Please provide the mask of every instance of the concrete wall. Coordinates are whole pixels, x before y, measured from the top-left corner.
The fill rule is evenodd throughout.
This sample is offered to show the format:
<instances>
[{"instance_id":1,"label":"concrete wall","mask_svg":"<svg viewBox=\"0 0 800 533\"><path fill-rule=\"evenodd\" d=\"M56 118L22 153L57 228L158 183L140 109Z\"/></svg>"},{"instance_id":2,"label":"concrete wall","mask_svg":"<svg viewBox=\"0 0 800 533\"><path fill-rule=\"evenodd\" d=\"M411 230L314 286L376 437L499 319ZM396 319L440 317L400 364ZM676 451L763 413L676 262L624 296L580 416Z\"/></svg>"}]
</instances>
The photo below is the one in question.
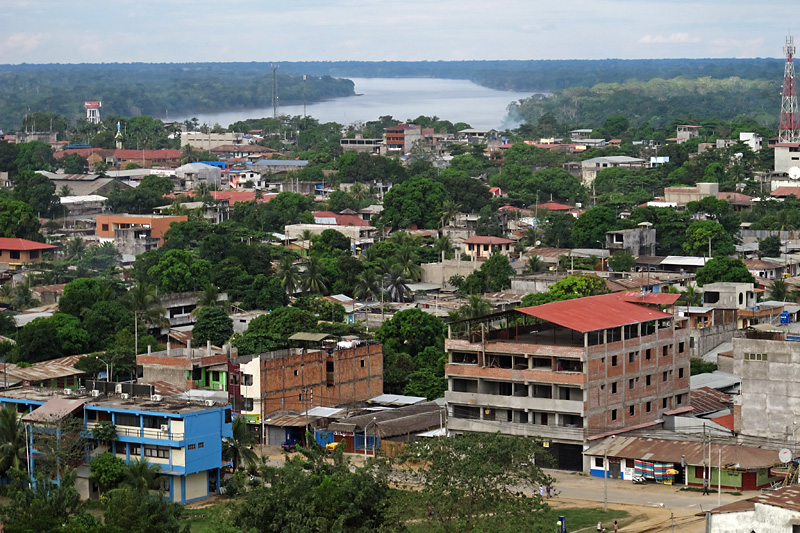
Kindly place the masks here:
<instances>
[{"instance_id":1,"label":"concrete wall","mask_svg":"<svg viewBox=\"0 0 800 533\"><path fill-rule=\"evenodd\" d=\"M731 322L727 324L721 324L701 329L690 329L690 336L693 340L690 342L691 350L690 357L699 357L725 342L730 342L734 334L737 330L737 326L736 322Z\"/></svg>"},{"instance_id":2,"label":"concrete wall","mask_svg":"<svg viewBox=\"0 0 800 533\"><path fill-rule=\"evenodd\" d=\"M475 261L465 261L454 259L436 263L430 263L422 264L422 271L421 282L426 283L441 284L444 289L450 289L454 288L448 282L451 276L460 275L466 277L475 270L480 268L482 263Z\"/></svg>"},{"instance_id":3,"label":"concrete wall","mask_svg":"<svg viewBox=\"0 0 800 533\"><path fill-rule=\"evenodd\" d=\"M745 435L755 435L763 438L786 439L796 426L797 415L800 411L800 389L795 385L800 379L800 343L777 340L734 338L733 344L734 360L734 374L742 378L741 395L737 399L741 407L741 433ZM761 354L766 356L766 360L745 360L744 354Z\"/></svg>"},{"instance_id":4,"label":"concrete wall","mask_svg":"<svg viewBox=\"0 0 800 533\"><path fill-rule=\"evenodd\" d=\"M751 533L752 531L776 533L792 533L794 524L800 519L800 512L785 509L778 507L756 503L753 511L746 511L708 515L707 529L708 533Z\"/></svg>"},{"instance_id":5,"label":"concrete wall","mask_svg":"<svg viewBox=\"0 0 800 533\"><path fill-rule=\"evenodd\" d=\"M510 292L517 294L535 294L547 292L551 286L561 279L566 276L566 273L558 273L553 275L541 274L536 275L511 277L511 287Z\"/></svg>"},{"instance_id":6,"label":"concrete wall","mask_svg":"<svg viewBox=\"0 0 800 533\"><path fill-rule=\"evenodd\" d=\"M187 475L185 478L185 496L184 501L188 501L200 498L205 498L208 494L208 475L206 471L202 471L194 474Z\"/></svg>"}]
</instances>

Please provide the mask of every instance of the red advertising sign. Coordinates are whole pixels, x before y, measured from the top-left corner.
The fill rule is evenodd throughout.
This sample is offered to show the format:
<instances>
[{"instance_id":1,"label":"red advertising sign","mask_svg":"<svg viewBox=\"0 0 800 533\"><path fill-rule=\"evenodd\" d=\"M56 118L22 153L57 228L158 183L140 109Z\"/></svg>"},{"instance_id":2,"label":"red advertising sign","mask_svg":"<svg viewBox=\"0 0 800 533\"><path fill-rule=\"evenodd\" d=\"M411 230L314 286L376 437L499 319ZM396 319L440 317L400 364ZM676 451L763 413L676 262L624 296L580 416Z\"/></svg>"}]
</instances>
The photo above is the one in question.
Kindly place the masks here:
<instances>
[{"instance_id":1,"label":"red advertising sign","mask_svg":"<svg viewBox=\"0 0 800 533\"><path fill-rule=\"evenodd\" d=\"M101 102L99 101L88 101L84 103L85 108L100 108L101 106Z\"/></svg>"}]
</instances>

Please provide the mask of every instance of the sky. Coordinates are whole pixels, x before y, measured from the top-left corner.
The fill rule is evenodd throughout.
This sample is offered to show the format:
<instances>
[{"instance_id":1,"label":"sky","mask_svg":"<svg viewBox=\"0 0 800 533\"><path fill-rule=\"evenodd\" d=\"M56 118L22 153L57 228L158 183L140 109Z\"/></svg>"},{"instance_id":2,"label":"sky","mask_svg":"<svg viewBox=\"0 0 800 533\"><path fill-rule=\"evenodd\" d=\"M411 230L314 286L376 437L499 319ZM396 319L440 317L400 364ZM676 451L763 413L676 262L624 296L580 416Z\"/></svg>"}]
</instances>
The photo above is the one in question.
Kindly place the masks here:
<instances>
[{"instance_id":1,"label":"sky","mask_svg":"<svg viewBox=\"0 0 800 533\"><path fill-rule=\"evenodd\" d=\"M667 58L729 58L780 57L796 0L761 2L737 0L571 0L557 1L525 0L268 0L104 0L0 0L0 64L39 63L301 61L361 60L365 61L422 60Z\"/></svg>"}]
</instances>

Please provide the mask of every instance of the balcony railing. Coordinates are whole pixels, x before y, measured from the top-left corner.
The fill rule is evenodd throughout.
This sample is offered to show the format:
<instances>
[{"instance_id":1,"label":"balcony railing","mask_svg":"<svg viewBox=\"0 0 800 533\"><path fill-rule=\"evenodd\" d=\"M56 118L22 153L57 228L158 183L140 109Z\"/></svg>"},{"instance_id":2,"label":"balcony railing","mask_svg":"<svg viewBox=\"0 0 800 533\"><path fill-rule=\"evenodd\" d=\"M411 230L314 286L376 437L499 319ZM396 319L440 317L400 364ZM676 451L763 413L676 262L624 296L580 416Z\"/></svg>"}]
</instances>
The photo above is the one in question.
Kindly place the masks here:
<instances>
[{"instance_id":1,"label":"balcony railing","mask_svg":"<svg viewBox=\"0 0 800 533\"><path fill-rule=\"evenodd\" d=\"M163 440L171 440L175 441L184 440L185 434L181 432L163 431L159 428L140 428L127 426L115 425L117 436ZM97 423L88 423L86 430L90 431L97 426Z\"/></svg>"}]
</instances>

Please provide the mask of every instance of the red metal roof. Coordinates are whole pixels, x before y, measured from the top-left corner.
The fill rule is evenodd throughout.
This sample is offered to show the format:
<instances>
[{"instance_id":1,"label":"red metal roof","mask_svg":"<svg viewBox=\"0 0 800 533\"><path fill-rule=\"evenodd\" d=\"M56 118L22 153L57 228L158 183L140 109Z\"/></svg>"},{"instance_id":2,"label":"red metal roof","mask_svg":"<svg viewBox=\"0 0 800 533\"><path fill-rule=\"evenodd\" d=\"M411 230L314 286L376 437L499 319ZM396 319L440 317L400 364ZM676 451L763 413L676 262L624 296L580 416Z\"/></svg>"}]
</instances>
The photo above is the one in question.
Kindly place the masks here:
<instances>
[{"instance_id":1,"label":"red metal roof","mask_svg":"<svg viewBox=\"0 0 800 533\"><path fill-rule=\"evenodd\" d=\"M774 197L785 197L790 195L794 195L800 198L800 187L781 186L772 191L770 195Z\"/></svg>"},{"instance_id":2,"label":"red metal roof","mask_svg":"<svg viewBox=\"0 0 800 533\"><path fill-rule=\"evenodd\" d=\"M730 414L721 416L711 419L716 423L734 432L734 414L732 413Z\"/></svg>"},{"instance_id":3,"label":"red metal roof","mask_svg":"<svg viewBox=\"0 0 800 533\"><path fill-rule=\"evenodd\" d=\"M492 245L513 244L514 241L507 239L498 237L486 236L474 236L462 241L466 244L488 244Z\"/></svg>"},{"instance_id":4,"label":"red metal roof","mask_svg":"<svg viewBox=\"0 0 800 533\"><path fill-rule=\"evenodd\" d=\"M582 333L672 317L670 314L626 300L625 295L631 293L611 293L611 294L592 296L556 302L524 308L518 308L517 311ZM645 301L644 303L657 303Z\"/></svg>"},{"instance_id":5,"label":"red metal roof","mask_svg":"<svg viewBox=\"0 0 800 533\"><path fill-rule=\"evenodd\" d=\"M538 205L538 209L546 209L552 211L569 211L575 208L571 206L551 201L549 201Z\"/></svg>"},{"instance_id":6,"label":"red metal roof","mask_svg":"<svg viewBox=\"0 0 800 533\"><path fill-rule=\"evenodd\" d=\"M691 390L690 403L694 410L695 415L699 415L716 412L730 407L732 401L730 396L715 389L708 387L701 387Z\"/></svg>"},{"instance_id":7,"label":"red metal roof","mask_svg":"<svg viewBox=\"0 0 800 533\"><path fill-rule=\"evenodd\" d=\"M28 240L19 238L0 238L0 250L28 251L33 250L48 250L57 248L57 246Z\"/></svg>"},{"instance_id":8,"label":"red metal roof","mask_svg":"<svg viewBox=\"0 0 800 533\"><path fill-rule=\"evenodd\" d=\"M619 295L624 301L632 303L663 305L672 305L678 300L680 296L679 294L664 293L630 291L619 293Z\"/></svg>"}]
</instances>

